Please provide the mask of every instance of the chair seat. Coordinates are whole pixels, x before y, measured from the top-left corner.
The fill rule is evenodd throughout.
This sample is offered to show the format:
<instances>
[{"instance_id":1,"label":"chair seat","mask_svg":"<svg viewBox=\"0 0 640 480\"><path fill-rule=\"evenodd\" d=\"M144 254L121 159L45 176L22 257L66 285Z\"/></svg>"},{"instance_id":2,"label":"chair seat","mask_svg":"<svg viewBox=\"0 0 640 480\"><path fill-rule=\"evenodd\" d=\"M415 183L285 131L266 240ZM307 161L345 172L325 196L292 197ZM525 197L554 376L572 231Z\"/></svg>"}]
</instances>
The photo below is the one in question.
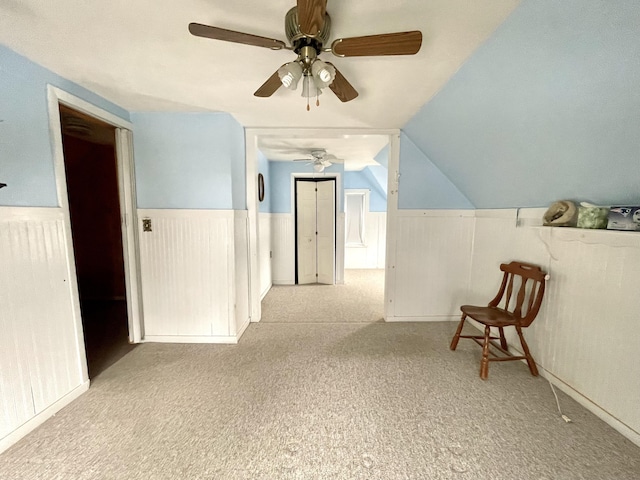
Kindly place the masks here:
<instances>
[{"instance_id":1,"label":"chair seat","mask_svg":"<svg viewBox=\"0 0 640 480\"><path fill-rule=\"evenodd\" d=\"M462 312L472 319L489 326L500 327L515 325L520 323L518 318L511 313L501 308L493 307L466 305L460 307Z\"/></svg>"}]
</instances>

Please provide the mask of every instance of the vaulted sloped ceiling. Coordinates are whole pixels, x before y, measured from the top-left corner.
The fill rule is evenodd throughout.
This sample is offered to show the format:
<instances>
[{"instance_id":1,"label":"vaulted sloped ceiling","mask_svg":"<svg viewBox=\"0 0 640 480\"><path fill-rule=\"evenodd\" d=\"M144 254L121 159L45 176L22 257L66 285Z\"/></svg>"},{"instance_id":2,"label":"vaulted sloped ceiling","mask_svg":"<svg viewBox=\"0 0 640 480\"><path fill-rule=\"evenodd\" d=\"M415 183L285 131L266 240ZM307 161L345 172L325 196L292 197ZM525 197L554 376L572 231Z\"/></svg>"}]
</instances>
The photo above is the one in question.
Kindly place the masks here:
<instances>
[{"instance_id":1,"label":"vaulted sloped ceiling","mask_svg":"<svg viewBox=\"0 0 640 480\"><path fill-rule=\"evenodd\" d=\"M315 127L400 128L440 89L467 58L504 20L521 0L328 0L327 9L332 21L330 41L345 37L421 29L425 38L418 55L402 56L340 58L324 52L321 57L334 63L360 94L355 100L342 104L330 90L320 96L321 106L306 111L306 100L300 97L300 88L295 92L280 88L271 98L257 98L252 95L282 64L296 59L292 51L274 50L195 37L188 33L188 22L196 22L286 41L284 22L286 12L296 4L296 0L186 0L170 2L106 0L81 2L74 0L2 0L0 4L0 42L27 58L131 111L218 111L230 113L245 127Z\"/></svg>"},{"instance_id":2,"label":"vaulted sloped ceiling","mask_svg":"<svg viewBox=\"0 0 640 480\"><path fill-rule=\"evenodd\" d=\"M622 204L640 204L640 46L640 4L634 0L603 1L599 0L525 0L431 101L426 104L403 128L406 134L477 208L543 206L560 199L587 200L601 205Z\"/></svg>"}]
</instances>

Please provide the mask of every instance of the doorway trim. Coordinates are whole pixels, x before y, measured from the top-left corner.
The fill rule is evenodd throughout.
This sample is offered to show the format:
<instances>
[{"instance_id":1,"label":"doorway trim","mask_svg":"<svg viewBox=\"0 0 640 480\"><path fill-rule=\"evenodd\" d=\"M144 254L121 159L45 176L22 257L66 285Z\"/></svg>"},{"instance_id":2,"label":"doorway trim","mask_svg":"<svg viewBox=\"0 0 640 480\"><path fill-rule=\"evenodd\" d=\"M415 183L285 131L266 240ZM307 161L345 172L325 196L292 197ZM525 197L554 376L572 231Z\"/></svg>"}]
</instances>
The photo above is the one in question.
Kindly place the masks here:
<instances>
[{"instance_id":1,"label":"doorway trim","mask_svg":"<svg viewBox=\"0 0 640 480\"><path fill-rule=\"evenodd\" d=\"M129 338L132 343L140 343L143 333L139 253L136 223L135 181L132 146L132 123L52 85L47 85L47 101L58 202L63 214L67 264L71 298L79 350L85 359L81 364L84 379L88 380L88 376L83 336L78 284L75 264L65 168L59 105L62 104L116 127L116 161L118 173L118 185L120 204L124 262L129 328Z\"/></svg>"},{"instance_id":2,"label":"doorway trim","mask_svg":"<svg viewBox=\"0 0 640 480\"><path fill-rule=\"evenodd\" d=\"M334 193L333 228L334 232L333 245L333 274L332 285L344 282L344 255L338 255L339 251L344 251L344 243L339 246L339 241L343 236L339 230L339 217L338 213L340 208L339 198L340 173L316 174L308 174L292 173L292 192L291 196L295 241L295 271L294 273L295 285L299 285L299 241L298 237L299 233L298 222L298 181L314 183L323 182L333 182Z\"/></svg>"},{"instance_id":3,"label":"doorway trim","mask_svg":"<svg viewBox=\"0 0 640 480\"><path fill-rule=\"evenodd\" d=\"M250 322L258 322L261 318L260 276L258 257L258 204L257 185L258 139L262 136L268 136L315 137L319 138L334 137L342 137L346 135L387 135L389 139L388 191L387 210L387 250L385 276L385 319L393 314L392 293L395 283L395 244L395 234L390 234L389 225L395 225L397 212L397 201L399 170L399 154L400 130L396 128L391 129L359 128L278 128L256 127L245 129L246 183L246 196L249 221L249 288Z\"/></svg>"}]
</instances>

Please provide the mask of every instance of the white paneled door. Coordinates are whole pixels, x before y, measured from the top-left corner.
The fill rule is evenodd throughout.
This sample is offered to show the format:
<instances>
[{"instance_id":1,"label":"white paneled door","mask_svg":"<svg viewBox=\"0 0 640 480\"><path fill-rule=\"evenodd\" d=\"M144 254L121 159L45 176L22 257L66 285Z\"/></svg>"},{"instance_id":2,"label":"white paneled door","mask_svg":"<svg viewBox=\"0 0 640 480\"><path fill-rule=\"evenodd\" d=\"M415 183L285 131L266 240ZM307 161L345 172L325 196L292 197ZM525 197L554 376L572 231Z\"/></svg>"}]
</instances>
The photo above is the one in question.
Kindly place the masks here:
<instances>
[{"instance_id":1,"label":"white paneled door","mask_svg":"<svg viewBox=\"0 0 640 480\"><path fill-rule=\"evenodd\" d=\"M335 272L335 181L316 182L316 196L317 252L317 282L323 284L334 284Z\"/></svg>"},{"instance_id":2,"label":"white paneled door","mask_svg":"<svg viewBox=\"0 0 640 480\"><path fill-rule=\"evenodd\" d=\"M297 284L303 284L318 283L335 284L335 179L323 180L297 180L296 182L296 216L297 238Z\"/></svg>"},{"instance_id":3,"label":"white paneled door","mask_svg":"<svg viewBox=\"0 0 640 480\"><path fill-rule=\"evenodd\" d=\"M297 225L297 244L298 284L305 284L316 283L317 246L316 235L316 182L299 181L297 183L296 207Z\"/></svg>"}]
</instances>

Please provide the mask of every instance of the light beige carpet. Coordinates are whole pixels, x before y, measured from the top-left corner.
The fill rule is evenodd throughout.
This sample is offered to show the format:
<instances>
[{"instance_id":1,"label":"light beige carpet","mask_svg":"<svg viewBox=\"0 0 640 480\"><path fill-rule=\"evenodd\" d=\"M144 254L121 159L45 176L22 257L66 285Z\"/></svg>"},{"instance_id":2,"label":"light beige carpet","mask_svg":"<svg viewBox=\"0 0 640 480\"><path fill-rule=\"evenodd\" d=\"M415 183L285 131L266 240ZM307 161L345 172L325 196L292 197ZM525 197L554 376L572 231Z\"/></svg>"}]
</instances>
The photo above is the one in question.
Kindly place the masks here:
<instances>
[{"instance_id":1,"label":"light beige carpet","mask_svg":"<svg viewBox=\"0 0 640 480\"><path fill-rule=\"evenodd\" d=\"M262 322L289 323L332 323L337 322L341 323L352 322L358 323L384 321L384 270L375 269L367 270L345 270L345 284L329 285L317 285L273 286L262 302Z\"/></svg>"},{"instance_id":2,"label":"light beige carpet","mask_svg":"<svg viewBox=\"0 0 640 480\"><path fill-rule=\"evenodd\" d=\"M455 353L447 348L456 325L452 323L358 324L259 323L249 326L238 346L142 344L97 377L89 391L0 457L1 480L166 479L272 480L277 479L345 479L636 480L640 478L640 449L566 396L559 394L564 411L574 422L568 424L560 419L552 392L544 379L532 377L522 363L492 364L487 382L478 378L480 349L470 341L462 342Z\"/></svg>"}]
</instances>

